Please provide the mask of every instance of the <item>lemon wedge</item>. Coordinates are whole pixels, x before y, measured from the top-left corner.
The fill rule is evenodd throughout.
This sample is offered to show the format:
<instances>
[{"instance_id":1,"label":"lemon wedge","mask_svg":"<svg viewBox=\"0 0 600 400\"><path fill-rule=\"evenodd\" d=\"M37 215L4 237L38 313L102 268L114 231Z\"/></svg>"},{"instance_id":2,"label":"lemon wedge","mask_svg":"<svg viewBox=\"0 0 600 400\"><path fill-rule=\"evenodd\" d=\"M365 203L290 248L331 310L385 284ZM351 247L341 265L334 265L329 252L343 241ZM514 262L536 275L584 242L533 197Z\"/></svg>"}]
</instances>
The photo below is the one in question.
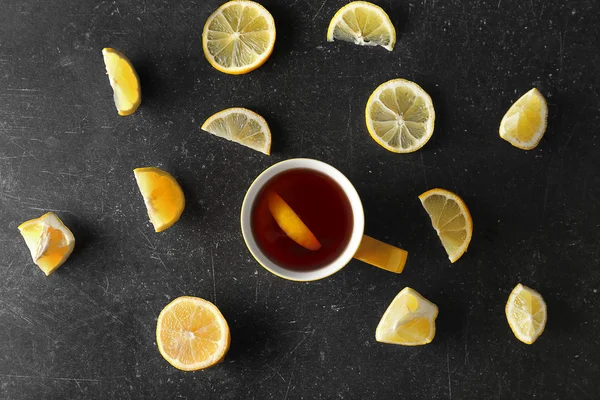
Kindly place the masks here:
<instances>
[{"instance_id":1,"label":"lemon wedge","mask_svg":"<svg viewBox=\"0 0 600 400\"><path fill-rule=\"evenodd\" d=\"M235 75L249 73L264 64L273 51L276 35L275 23L271 14L261 5L255 2L247 0L234 0L221 5L208 19L203 30L202 40L205 57L214 68L222 72Z\"/></svg>"},{"instance_id":2,"label":"lemon wedge","mask_svg":"<svg viewBox=\"0 0 600 400\"><path fill-rule=\"evenodd\" d=\"M500 137L504 139L516 147L525 150L530 150L536 147L542 139L547 127L548 108L547 103L543 95L535 88L533 88L516 101L509 109L501 121L499 132Z\"/></svg>"},{"instance_id":3,"label":"lemon wedge","mask_svg":"<svg viewBox=\"0 0 600 400\"><path fill-rule=\"evenodd\" d=\"M321 249L321 244L310 230L288 204L277 193L269 192L266 197L269 210L279 227L295 242L306 249L315 251Z\"/></svg>"},{"instance_id":4,"label":"lemon wedge","mask_svg":"<svg viewBox=\"0 0 600 400\"><path fill-rule=\"evenodd\" d=\"M457 195L445 189L432 189L420 195L419 198L423 206L429 215L433 226L437 233L452 263L456 261L466 252L472 238L473 226L471 215L464 201Z\"/></svg>"},{"instance_id":5,"label":"lemon wedge","mask_svg":"<svg viewBox=\"0 0 600 400\"><path fill-rule=\"evenodd\" d=\"M201 129L214 135L237 143L268 155L270 154L271 144L271 133L268 125L264 118L252 111L244 108L229 108L213 115L206 120L202 126Z\"/></svg>"},{"instance_id":6,"label":"lemon wedge","mask_svg":"<svg viewBox=\"0 0 600 400\"><path fill-rule=\"evenodd\" d=\"M106 69L110 84L113 90L113 96L116 107L120 116L126 116L135 112L141 103L141 89L138 76L133 66L127 57L120 52L111 48L104 48L102 52Z\"/></svg>"},{"instance_id":7,"label":"lemon wedge","mask_svg":"<svg viewBox=\"0 0 600 400\"><path fill-rule=\"evenodd\" d=\"M183 192L180 186L173 176L169 173L153 167L148 167L144 168L135 168L134 173L137 183L144 200L150 220L154 227L156 232L161 232L172 226L180 218L185 206L185 200Z\"/></svg>"},{"instance_id":8,"label":"lemon wedge","mask_svg":"<svg viewBox=\"0 0 600 400\"><path fill-rule=\"evenodd\" d=\"M396 42L396 31L387 13L380 7L371 3L363 1L354 1L344 6L338 10L330 22L327 34L327 41L332 42L335 40L350 42L363 46L379 46L383 47L389 51L392 51Z\"/></svg>"},{"instance_id":9,"label":"lemon wedge","mask_svg":"<svg viewBox=\"0 0 600 400\"><path fill-rule=\"evenodd\" d=\"M157 345L160 353L169 363L180 370L191 371L205 369L222 361L229 348L230 342L230 331L227 322L217 307L209 301L196 297L184 296L174 300L163 309L158 317L156 332Z\"/></svg>"},{"instance_id":10,"label":"lemon wedge","mask_svg":"<svg viewBox=\"0 0 600 400\"><path fill-rule=\"evenodd\" d=\"M408 346L424 345L429 343L433 340L436 330L435 321L438 314L438 307L411 288L406 287L395 297L385 312L376 329L376 339L378 342Z\"/></svg>"},{"instance_id":11,"label":"lemon wedge","mask_svg":"<svg viewBox=\"0 0 600 400\"><path fill-rule=\"evenodd\" d=\"M32 258L35 264L48 276L64 263L72 253L75 243L75 239L72 233L62 222L56 214L49 212L38 218L27 221L18 226L18 228L28 247Z\"/></svg>"},{"instance_id":12,"label":"lemon wedge","mask_svg":"<svg viewBox=\"0 0 600 400\"><path fill-rule=\"evenodd\" d=\"M533 344L543 332L547 321L547 309L546 304L541 295L536 291L519 283L512 291L506 304L505 311L509 325L517 339L527 344Z\"/></svg>"},{"instance_id":13,"label":"lemon wedge","mask_svg":"<svg viewBox=\"0 0 600 400\"><path fill-rule=\"evenodd\" d=\"M382 84L372 93L367 102L365 114L367 128L372 138L380 145L391 152L400 153L408 153L416 151L425 145L433 135L435 118L435 112L431 98L420 86L413 82L403 79L395 79Z\"/></svg>"}]
</instances>

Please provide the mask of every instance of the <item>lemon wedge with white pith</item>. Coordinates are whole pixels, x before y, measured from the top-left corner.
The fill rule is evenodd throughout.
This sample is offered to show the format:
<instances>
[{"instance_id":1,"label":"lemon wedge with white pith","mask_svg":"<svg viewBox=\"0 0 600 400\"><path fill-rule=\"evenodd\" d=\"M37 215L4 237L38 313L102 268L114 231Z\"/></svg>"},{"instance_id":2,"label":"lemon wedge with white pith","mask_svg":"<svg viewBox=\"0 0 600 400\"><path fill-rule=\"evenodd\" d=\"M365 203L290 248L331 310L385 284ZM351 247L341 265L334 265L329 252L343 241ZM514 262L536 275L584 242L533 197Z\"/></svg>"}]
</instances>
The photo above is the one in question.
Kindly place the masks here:
<instances>
[{"instance_id":1,"label":"lemon wedge with white pith","mask_svg":"<svg viewBox=\"0 0 600 400\"><path fill-rule=\"evenodd\" d=\"M444 189L432 189L420 195L419 198L423 206L430 217L432 225L436 231L449 258L452 263L456 262L467 250L472 237L473 225L471 215L464 201L456 194Z\"/></svg>"},{"instance_id":2,"label":"lemon wedge with white pith","mask_svg":"<svg viewBox=\"0 0 600 400\"><path fill-rule=\"evenodd\" d=\"M393 50L396 40L396 31L387 13L380 7L374 4L363 1L354 1L341 8L334 16L330 22L327 34L327 41L332 42L338 40L354 43L363 46L380 46L390 51Z\"/></svg>"},{"instance_id":3,"label":"lemon wedge with white pith","mask_svg":"<svg viewBox=\"0 0 600 400\"><path fill-rule=\"evenodd\" d=\"M109 81L113 91L113 96L115 105L120 116L126 116L135 112L141 103L141 88L138 76L133 66L129 60L123 53L111 48L104 48L102 52Z\"/></svg>"},{"instance_id":4,"label":"lemon wedge with white pith","mask_svg":"<svg viewBox=\"0 0 600 400\"><path fill-rule=\"evenodd\" d=\"M535 88L533 88L516 101L509 109L501 121L499 132L500 137L507 141L516 147L525 150L530 150L536 147L541 140L546 130L547 125L548 109L546 101L543 95Z\"/></svg>"},{"instance_id":5,"label":"lemon wedge with white pith","mask_svg":"<svg viewBox=\"0 0 600 400\"><path fill-rule=\"evenodd\" d=\"M74 248L75 239L72 233L62 222L55 213L50 212L38 218L27 221L21 224L18 228L28 247L32 258L34 262L47 276L53 272L65 262L71 254Z\"/></svg>"},{"instance_id":6,"label":"lemon wedge with white pith","mask_svg":"<svg viewBox=\"0 0 600 400\"><path fill-rule=\"evenodd\" d=\"M538 292L519 283L512 291L506 304L505 311L509 325L517 339L527 344L533 344L544 331L547 319L547 309L545 301Z\"/></svg>"},{"instance_id":7,"label":"lemon wedge with white pith","mask_svg":"<svg viewBox=\"0 0 600 400\"><path fill-rule=\"evenodd\" d=\"M438 314L438 307L411 288L407 287L400 292L394 299L386 310L379 323L376 330L376 341L384 343L395 344L409 346L424 345L429 343L433 340L436 330L435 321Z\"/></svg>"},{"instance_id":8,"label":"lemon wedge with white pith","mask_svg":"<svg viewBox=\"0 0 600 400\"><path fill-rule=\"evenodd\" d=\"M156 232L161 232L172 226L180 218L185 206L185 200L183 192L180 186L174 177L169 173L153 167L135 168L134 174L140 191L144 200L150 220L154 227Z\"/></svg>"},{"instance_id":9,"label":"lemon wedge with white pith","mask_svg":"<svg viewBox=\"0 0 600 400\"><path fill-rule=\"evenodd\" d=\"M435 118L435 112L431 98L420 86L413 82L403 79L393 79L379 86L370 96L366 106L365 115L367 128L372 138L380 145L391 152L400 153L408 153L416 151L425 145L433 135Z\"/></svg>"},{"instance_id":10,"label":"lemon wedge with white pith","mask_svg":"<svg viewBox=\"0 0 600 400\"><path fill-rule=\"evenodd\" d=\"M255 2L247 0L234 0L226 3L219 7L208 19L204 27L202 39L204 53L206 58L215 69L228 74L244 74L250 72L264 64L273 51L276 35L275 24L272 15L261 5Z\"/></svg>"},{"instance_id":11,"label":"lemon wedge with white pith","mask_svg":"<svg viewBox=\"0 0 600 400\"><path fill-rule=\"evenodd\" d=\"M244 108L229 108L213 115L206 120L202 126L201 129L214 135L237 143L268 155L270 154L271 144L271 133L267 123L264 118L252 111Z\"/></svg>"}]
</instances>

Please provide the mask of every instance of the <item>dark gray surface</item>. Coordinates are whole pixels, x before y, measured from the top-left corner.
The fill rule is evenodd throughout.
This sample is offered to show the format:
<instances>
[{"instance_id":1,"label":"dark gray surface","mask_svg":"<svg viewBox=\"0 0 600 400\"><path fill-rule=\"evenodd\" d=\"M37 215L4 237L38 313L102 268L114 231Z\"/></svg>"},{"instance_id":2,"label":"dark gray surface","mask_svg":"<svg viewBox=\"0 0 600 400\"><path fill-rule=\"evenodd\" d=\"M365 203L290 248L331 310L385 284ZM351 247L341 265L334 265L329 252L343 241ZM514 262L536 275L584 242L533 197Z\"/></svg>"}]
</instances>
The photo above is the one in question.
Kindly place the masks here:
<instances>
[{"instance_id":1,"label":"dark gray surface","mask_svg":"<svg viewBox=\"0 0 600 400\"><path fill-rule=\"evenodd\" d=\"M245 76L228 76L211 69L201 51L201 31L205 20L222 1L137 1L1 0L0 15L0 399L216 398L229 399L361 398L378 399L595 399L600 397L599 235L600 165L598 150L600 52L598 48L600 4L596 1L434 1L383 1L400 34L394 52L324 41L328 21L344 0L263 1L276 19L278 38L274 53L265 66ZM300 156L317 158L335 165L354 182L365 204L368 234L409 250L406 272L398 276L355 262L327 280L300 285L271 275L252 260L241 238L238 216L243 196L254 177L276 161ZM203 372L186 373L173 369L157 352L154 332L157 314L170 300L181 295L197 295L216 302L230 323L233 343L225 363ZM374 143L366 132L363 113L368 96L377 85L396 76L414 80L432 95L437 114L435 136L421 151L408 155L391 154ZM392 298L406 285L414 288L440 306L436 338L428 347L408 348L378 344L373 330ZM458 192L470 206L476 230L468 254L451 266L416 196L437 185ZM19 223L47 211L54 210L74 232L78 245L70 260L48 279L33 264L17 229ZM155 165L173 173L185 190L188 204L180 222L160 235L151 230L131 169ZM212 137L197 129L206 117L229 106L246 106L264 115L274 132L273 156L269 157ZM497 137L499 121L512 102L535 85L548 97L550 115L548 131L537 150L520 151ZM505 320L504 307L509 292L519 281L540 291L548 302L549 319L545 334L531 347L516 341ZM129 118L116 115L100 51L107 45L128 54L142 77L144 100L138 112Z\"/></svg>"}]
</instances>

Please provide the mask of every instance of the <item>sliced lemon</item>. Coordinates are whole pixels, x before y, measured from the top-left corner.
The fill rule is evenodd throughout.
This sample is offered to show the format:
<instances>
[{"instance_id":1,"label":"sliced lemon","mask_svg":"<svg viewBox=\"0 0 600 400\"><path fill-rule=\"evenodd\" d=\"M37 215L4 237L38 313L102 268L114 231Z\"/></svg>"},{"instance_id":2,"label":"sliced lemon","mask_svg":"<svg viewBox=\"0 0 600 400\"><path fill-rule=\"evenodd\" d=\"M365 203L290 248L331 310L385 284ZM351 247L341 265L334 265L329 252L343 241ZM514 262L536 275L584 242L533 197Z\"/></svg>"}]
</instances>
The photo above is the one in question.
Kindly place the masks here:
<instances>
[{"instance_id":1,"label":"sliced lemon","mask_svg":"<svg viewBox=\"0 0 600 400\"><path fill-rule=\"evenodd\" d=\"M509 325L517 339L527 344L532 344L544 331L547 320L547 309L545 301L538 292L519 283L512 291L506 304L505 311Z\"/></svg>"},{"instance_id":2,"label":"sliced lemon","mask_svg":"<svg viewBox=\"0 0 600 400\"><path fill-rule=\"evenodd\" d=\"M420 86L413 82L403 79L393 79L379 86L371 95L368 100L365 113L367 128L372 138L380 145L390 151L397 153L409 153L417 150L424 146L434 133L435 112L431 98Z\"/></svg>"},{"instance_id":3,"label":"sliced lemon","mask_svg":"<svg viewBox=\"0 0 600 400\"><path fill-rule=\"evenodd\" d=\"M135 168L134 173L140 191L144 200L150 220L154 227L156 232L161 232L172 226L180 218L185 206L185 200L183 192L180 186L173 176L169 173L153 167Z\"/></svg>"},{"instance_id":4,"label":"sliced lemon","mask_svg":"<svg viewBox=\"0 0 600 400\"><path fill-rule=\"evenodd\" d=\"M354 1L341 8L334 16L330 22L327 34L327 41L341 40L364 46L380 46L390 51L392 51L396 42L396 31L387 13L380 7L371 3L363 1Z\"/></svg>"},{"instance_id":5,"label":"sliced lemon","mask_svg":"<svg viewBox=\"0 0 600 400\"><path fill-rule=\"evenodd\" d=\"M385 312L376 329L376 340L383 343L396 344L408 346L412 346L428 344L433 340L436 331L435 320L438 314L438 307L411 288L405 287L393 300Z\"/></svg>"},{"instance_id":6,"label":"sliced lemon","mask_svg":"<svg viewBox=\"0 0 600 400\"><path fill-rule=\"evenodd\" d=\"M62 222L56 214L49 212L38 218L27 221L18 226L18 228L28 247L32 258L34 262L47 276L53 272L65 262L71 254L74 248L75 243L75 239L72 233Z\"/></svg>"},{"instance_id":7,"label":"sliced lemon","mask_svg":"<svg viewBox=\"0 0 600 400\"><path fill-rule=\"evenodd\" d=\"M173 367L186 371L193 371L208 368L222 361L229 348L230 342L230 331L227 322L217 307L209 301L197 297L183 296L174 300L163 309L158 317L156 331L157 345L160 353Z\"/></svg>"},{"instance_id":8,"label":"sliced lemon","mask_svg":"<svg viewBox=\"0 0 600 400\"><path fill-rule=\"evenodd\" d=\"M277 193L269 192L266 197L269 210L278 225L294 242L307 249L315 251L321 249L321 244L310 230L288 204Z\"/></svg>"},{"instance_id":9,"label":"sliced lemon","mask_svg":"<svg viewBox=\"0 0 600 400\"><path fill-rule=\"evenodd\" d=\"M276 35L275 23L271 14L261 5L255 2L247 0L234 0L226 3L219 7L208 19L204 27L202 38L204 53L206 58L213 67L222 72L236 75L250 72L264 64L273 51Z\"/></svg>"},{"instance_id":10,"label":"sliced lemon","mask_svg":"<svg viewBox=\"0 0 600 400\"><path fill-rule=\"evenodd\" d=\"M213 115L206 120L202 126L201 129L214 135L240 144L268 155L270 154L271 144L271 133L267 123L264 118L252 111L244 108L229 108Z\"/></svg>"},{"instance_id":11,"label":"sliced lemon","mask_svg":"<svg viewBox=\"0 0 600 400\"><path fill-rule=\"evenodd\" d=\"M432 225L436 231L452 263L456 261L466 252L472 237L473 226L471 215L464 201L457 195L445 189L432 189L420 195L419 198L423 206L431 218Z\"/></svg>"},{"instance_id":12,"label":"sliced lemon","mask_svg":"<svg viewBox=\"0 0 600 400\"><path fill-rule=\"evenodd\" d=\"M546 101L543 95L535 88L533 88L516 101L509 109L501 121L499 132L500 137L504 139L516 147L525 150L530 150L534 148L538 145L546 130L547 124L548 109Z\"/></svg>"},{"instance_id":13,"label":"sliced lemon","mask_svg":"<svg viewBox=\"0 0 600 400\"><path fill-rule=\"evenodd\" d=\"M111 48L104 48L102 52L109 81L113 91L115 105L120 116L126 116L135 112L141 103L141 89L138 76L133 66L127 57L120 52Z\"/></svg>"}]
</instances>

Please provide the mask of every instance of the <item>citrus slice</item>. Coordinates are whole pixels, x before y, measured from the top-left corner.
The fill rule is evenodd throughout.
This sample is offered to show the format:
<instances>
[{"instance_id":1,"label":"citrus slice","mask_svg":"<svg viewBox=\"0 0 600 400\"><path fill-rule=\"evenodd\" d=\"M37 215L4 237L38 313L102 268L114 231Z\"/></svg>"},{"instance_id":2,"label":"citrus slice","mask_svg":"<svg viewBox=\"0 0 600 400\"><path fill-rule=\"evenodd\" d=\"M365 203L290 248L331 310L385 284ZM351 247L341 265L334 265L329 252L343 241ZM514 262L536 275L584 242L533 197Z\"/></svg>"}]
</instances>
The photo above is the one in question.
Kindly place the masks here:
<instances>
[{"instance_id":1,"label":"citrus slice","mask_svg":"<svg viewBox=\"0 0 600 400\"><path fill-rule=\"evenodd\" d=\"M294 242L307 249L315 251L321 249L321 244L310 230L288 204L276 193L270 192L266 195L269 210L278 225Z\"/></svg>"},{"instance_id":2,"label":"citrus slice","mask_svg":"<svg viewBox=\"0 0 600 400\"><path fill-rule=\"evenodd\" d=\"M192 371L208 368L222 361L229 348L230 342L230 332L227 322L217 307L209 301L197 297L183 296L174 300L163 309L158 317L156 331L157 345L160 353L173 367L186 371Z\"/></svg>"},{"instance_id":3,"label":"citrus slice","mask_svg":"<svg viewBox=\"0 0 600 400\"><path fill-rule=\"evenodd\" d=\"M543 95L535 88L533 88L516 101L509 109L501 121L499 132L500 137L507 141L516 147L525 150L530 150L534 148L538 145L546 130L547 124L548 109L546 101Z\"/></svg>"},{"instance_id":4,"label":"citrus slice","mask_svg":"<svg viewBox=\"0 0 600 400\"><path fill-rule=\"evenodd\" d=\"M436 331L435 320L438 314L438 307L411 288L405 287L393 300L385 312L376 329L376 339L378 342L410 346L422 345L430 343L433 339Z\"/></svg>"},{"instance_id":5,"label":"citrus slice","mask_svg":"<svg viewBox=\"0 0 600 400\"><path fill-rule=\"evenodd\" d=\"M28 247L32 258L34 262L47 276L53 272L65 262L71 254L74 248L75 239L72 233L62 222L56 214L49 212L38 218L27 221L18 226L18 228Z\"/></svg>"},{"instance_id":6,"label":"citrus slice","mask_svg":"<svg viewBox=\"0 0 600 400\"><path fill-rule=\"evenodd\" d=\"M240 144L268 155L270 154L271 142L271 133L267 123L264 118L252 111L244 108L229 108L213 115L206 120L202 126L201 129L214 135Z\"/></svg>"},{"instance_id":7,"label":"citrus slice","mask_svg":"<svg viewBox=\"0 0 600 400\"><path fill-rule=\"evenodd\" d=\"M126 116L135 112L141 103L141 89L138 76L133 66L127 57L120 52L111 48L104 48L102 52L109 81L113 91L113 96L116 107L120 116Z\"/></svg>"},{"instance_id":8,"label":"citrus slice","mask_svg":"<svg viewBox=\"0 0 600 400\"><path fill-rule=\"evenodd\" d=\"M363 46L380 46L390 51L393 50L396 40L396 31L387 13L380 7L371 3L363 1L354 1L339 9L330 22L327 34L327 41L332 43L335 39L354 43Z\"/></svg>"},{"instance_id":9,"label":"citrus slice","mask_svg":"<svg viewBox=\"0 0 600 400\"><path fill-rule=\"evenodd\" d=\"M434 129L435 113L431 98L420 86L413 82L403 79L393 79L379 86L371 95L368 100L365 113L367 128L372 138L380 145L391 152L400 153L408 153L413 152L423 147L432 136Z\"/></svg>"},{"instance_id":10,"label":"citrus slice","mask_svg":"<svg viewBox=\"0 0 600 400\"><path fill-rule=\"evenodd\" d=\"M464 201L457 195L445 189L432 189L420 195L419 198L423 206L431 218L432 225L436 231L452 263L456 261L466 252L472 237L473 226L471 215Z\"/></svg>"},{"instance_id":11,"label":"citrus slice","mask_svg":"<svg viewBox=\"0 0 600 400\"><path fill-rule=\"evenodd\" d=\"M248 73L264 64L273 51L276 35L275 23L271 14L261 5L255 2L247 0L234 0L221 5L208 19L203 30L202 40L205 57L213 67L222 72L235 75Z\"/></svg>"},{"instance_id":12,"label":"citrus slice","mask_svg":"<svg viewBox=\"0 0 600 400\"><path fill-rule=\"evenodd\" d=\"M185 206L185 200L183 192L179 184L171 174L154 167L134 168L134 174L140 191L144 200L150 220L154 227L156 232L161 232L172 226L180 218Z\"/></svg>"},{"instance_id":13,"label":"citrus slice","mask_svg":"<svg viewBox=\"0 0 600 400\"><path fill-rule=\"evenodd\" d=\"M505 311L509 325L517 339L527 344L532 344L544 331L547 319L547 308L545 302L540 294L536 291L519 283L512 291L506 304Z\"/></svg>"}]
</instances>

